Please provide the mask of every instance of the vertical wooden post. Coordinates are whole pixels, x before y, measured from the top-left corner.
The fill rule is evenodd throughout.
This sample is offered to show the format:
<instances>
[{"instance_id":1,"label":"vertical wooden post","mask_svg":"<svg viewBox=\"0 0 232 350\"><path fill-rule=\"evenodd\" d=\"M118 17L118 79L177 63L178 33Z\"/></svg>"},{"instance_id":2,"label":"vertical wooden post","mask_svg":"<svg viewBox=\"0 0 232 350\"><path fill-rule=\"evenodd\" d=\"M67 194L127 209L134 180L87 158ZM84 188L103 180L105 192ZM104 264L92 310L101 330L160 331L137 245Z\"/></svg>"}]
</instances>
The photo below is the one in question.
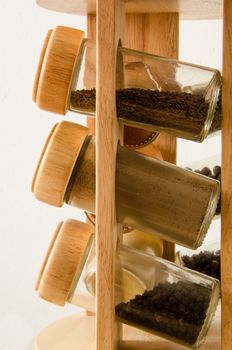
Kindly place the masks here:
<instances>
[{"instance_id":1,"label":"vertical wooden post","mask_svg":"<svg viewBox=\"0 0 232 350\"><path fill-rule=\"evenodd\" d=\"M124 39L125 47L129 47L135 49L171 58L178 58L179 38L179 13L161 13L159 14L126 14L125 34ZM172 136L162 133L154 143L161 151L164 160L172 163L176 163L176 139ZM175 248L173 243L164 241L164 253L163 257L169 260L174 261Z\"/></svg>"},{"instance_id":2,"label":"vertical wooden post","mask_svg":"<svg viewBox=\"0 0 232 350\"><path fill-rule=\"evenodd\" d=\"M118 42L120 36L119 32L122 27L123 17L123 8L121 0L97 0L97 30L96 34L97 50L96 98L96 246L97 268L97 280L96 325L96 350L115 350L119 339L115 318L114 303L115 258L117 237L117 228L115 210L115 180L116 154L118 139L118 127L116 115L116 54Z\"/></svg>"},{"instance_id":3,"label":"vertical wooden post","mask_svg":"<svg viewBox=\"0 0 232 350\"><path fill-rule=\"evenodd\" d=\"M232 51L232 4L231 0L224 0L224 39L223 62L223 82L222 105L223 118L222 125L222 209L221 213L222 229L221 256L221 280L222 302L222 350L230 350L232 346L232 316L231 312L232 308L232 271L231 267L232 249L232 188L231 184L232 162L232 150L231 146L232 134L232 67L231 63Z\"/></svg>"},{"instance_id":4,"label":"vertical wooden post","mask_svg":"<svg viewBox=\"0 0 232 350\"><path fill-rule=\"evenodd\" d=\"M87 36L89 39L96 40L96 15L94 14L88 14L87 17ZM92 135L96 134L95 133L95 118L90 117L88 118L87 119L87 125L89 129L89 133ZM87 310L86 313L89 317L90 316L96 315L92 312Z\"/></svg>"},{"instance_id":5,"label":"vertical wooden post","mask_svg":"<svg viewBox=\"0 0 232 350\"><path fill-rule=\"evenodd\" d=\"M87 17L87 36L89 39L96 40L96 15L94 14L88 14ZM95 134L95 118L90 117L88 118L87 119L87 125L89 129L91 134Z\"/></svg>"}]
</instances>

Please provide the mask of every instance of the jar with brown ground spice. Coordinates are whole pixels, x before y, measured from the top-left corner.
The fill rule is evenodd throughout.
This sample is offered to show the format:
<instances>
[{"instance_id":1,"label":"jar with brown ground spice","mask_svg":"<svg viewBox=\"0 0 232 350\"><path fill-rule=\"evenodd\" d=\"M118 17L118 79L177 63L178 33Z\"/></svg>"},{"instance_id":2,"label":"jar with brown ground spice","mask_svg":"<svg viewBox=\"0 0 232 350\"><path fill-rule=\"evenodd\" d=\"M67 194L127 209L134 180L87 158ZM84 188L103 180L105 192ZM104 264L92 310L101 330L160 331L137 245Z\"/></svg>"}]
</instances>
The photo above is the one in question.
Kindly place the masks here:
<instances>
[{"instance_id":1,"label":"jar with brown ground spice","mask_svg":"<svg viewBox=\"0 0 232 350\"><path fill-rule=\"evenodd\" d=\"M194 249L201 245L215 212L220 192L220 185L218 181L182 168L170 163L143 155L118 145L116 164L116 215L118 223L149 233L154 234L165 240L175 242L181 245ZM38 199L54 206L62 206L64 202L71 205L93 213L95 212L95 140L94 136L88 136L88 128L71 122L63 121L53 128L47 140L36 170L32 184L32 191Z\"/></svg>"},{"instance_id":2,"label":"jar with brown ground spice","mask_svg":"<svg viewBox=\"0 0 232 350\"><path fill-rule=\"evenodd\" d=\"M215 111L213 120L209 131L209 135L213 135L217 133L221 130L222 124L222 87L221 87L217 103Z\"/></svg>"},{"instance_id":3,"label":"jar with brown ground spice","mask_svg":"<svg viewBox=\"0 0 232 350\"><path fill-rule=\"evenodd\" d=\"M213 136L219 134L217 133L221 130L222 122L222 85L221 85L217 102L215 110L214 115L209 132L209 136ZM192 91L195 91L195 93L200 92L201 88L198 90L199 87L195 86L194 88L190 87L192 88L187 87L185 88L185 92L192 93ZM221 80L222 82L222 78L221 76Z\"/></svg>"},{"instance_id":4,"label":"jar with brown ground spice","mask_svg":"<svg viewBox=\"0 0 232 350\"><path fill-rule=\"evenodd\" d=\"M213 118L221 83L221 76L218 70L179 61L129 49L118 46L116 68L116 97L117 117L125 124L157 132L169 133L178 137L200 142L204 140L210 129ZM95 42L84 38L84 33L76 29L65 27L57 27L47 36L42 52L40 61L34 85L33 98L39 107L56 113L65 114L67 110L91 116L95 116L96 92L96 49Z\"/></svg>"},{"instance_id":5,"label":"jar with brown ground spice","mask_svg":"<svg viewBox=\"0 0 232 350\"><path fill-rule=\"evenodd\" d=\"M119 244L116 251L115 290L115 311L118 321L154 334L192 349L198 348L204 341L213 318L219 300L220 290L220 284L218 280L172 263L129 247ZM82 307L91 311L95 311L96 267L94 235L91 234L91 227L85 223L70 219L59 224L48 250L36 284L36 288L41 298L60 306L64 306L66 302Z\"/></svg>"}]
</instances>

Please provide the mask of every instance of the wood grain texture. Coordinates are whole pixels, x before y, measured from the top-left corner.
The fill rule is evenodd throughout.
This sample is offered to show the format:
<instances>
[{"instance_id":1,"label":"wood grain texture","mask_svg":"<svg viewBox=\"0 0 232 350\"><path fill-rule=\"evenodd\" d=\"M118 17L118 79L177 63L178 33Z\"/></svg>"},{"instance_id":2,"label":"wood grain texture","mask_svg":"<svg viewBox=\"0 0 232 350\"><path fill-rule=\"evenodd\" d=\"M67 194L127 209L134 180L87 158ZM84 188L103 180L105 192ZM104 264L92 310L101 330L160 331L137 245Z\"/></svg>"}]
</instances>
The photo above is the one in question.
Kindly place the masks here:
<instances>
[{"instance_id":1,"label":"wood grain texture","mask_svg":"<svg viewBox=\"0 0 232 350\"><path fill-rule=\"evenodd\" d=\"M85 223L75 220L69 219L59 224L55 232L40 270L36 285L36 289L41 298L59 306L64 306L69 299L69 295L77 286L73 284L78 266L81 265L89 240L92 234L92 227Z\"/></svg>"},{"instance_id":2,"label":"wood grain texture","mask_svg":"<svg viewBox=\"0 0 232 350\"><path fill-rule=\"evenodd\" d=\"M222 105L223 116L222 125L222 189L222 208L221 212L222 228L221 255L221 272L222 294L222 350L229 350L232 346L232 316L231 312L232 308L232 271L231 267L232 247L232 241L231 237L232 233L232 188L231 184L232 162L232 149L231 145L232 135L232 67L231 63L232 51L232 4L231 0L224 0L224 32L223 69L223 82Z\"/></svg>"},{"instance_id":3,"label":"wood grain texture","mask_svg":"<svg viewBox=\"0 0 232 350\"><path fill-rule=\"evenodd\" d=\"M154 143L152 143L146 146L134 150L137 152L145 155L151 157L158 159L163 160L162 154L159 148L154 145Z\"/></svg>"},{"instance_id":4,"label":"wood grain texture","mask_svg":"<svg viewBox=\"0 0 232 350\"><path fill-rule=\"evenodd\" d=\"M39 81L41 73L41 70L43 65L44 57L46 53L48 44L52 33L52 29L48 30L46 37L45 37L43 45L41 51L38 64L36 73L33 86L32 97L33 102L36 102L37 97L37 93Z\"/></svg>"},{"instance_id":5,"label":"wood grain texture","mask_svg":"<svg viewBox=\"0 0 232 350\"><path fill-rule=\"evenodd\" d=\"M126 12L131 13L144 13L179 12L182 19L217 19L222 18L223 10L223 0L153 0L125 0L125 4ZM36 0L38 5L47 9L60 12L71 13L82 15L92 14L96 12L96 0L65 0L67 1L59 0Z\"/></svg>"},{"instance_id":6,"label":"wood grain texture","mask_svg":"<svg viewBox=\"0 0 232 350\"><path fill-rule=\"evenodd\" d=\"M123 26L123 5L121 0L98 0L97 5L97 64L96 99L96 225L95 227L96 231L97 281L96 285L97 289L96 315L96 350L113 350L117 348L117 344L119 339L118 325L115 320L114 305L115 301L114 294L115 266L115 261L117 237L117 228L115 210L115 182L116 154L119 135L116 114L116 100L115 96L116 84L116 56L117 47L120 36L120 30Z\"/></svg>"},{"instance_id":7,"label":"wood grain texture","mask_svg":"<svg viewBox=\"0 0 232 350\"><path fill-rule=\"evenodd\" d=\"M77 159L88 132L88 128L71 122L63 121L58 123L52 128L43 148L33 177L31 189L37 199L49 204L59 207L63 205L65 196L69 181Z\"/></svg>"},{"instance_id":8,"label":"wood grain texture","mask_svg":"<svg viewBox=\"0 0 232 350\"><path fill-rule=\"evenodd\" d=\"M53 30L49 30L45 39L41 53L35 78L33 90L33 99L37 104L39 108L55 113L61 114L65 114L67 110L71 78L77 54L84 36L84 32L76 29L62 26L56 26Z\"/></svg>"},{"instance_id":9,"label":"wood grain texture","mask_svg":"<svg viewBox=\"0 0 232 350\"><path fill-rule=\"evenodd\" d=\"M56 321L43 329L37 337L35 341L35 350L95 350L95 317L91 316L87 316L83 314L76 314Z\"/></svg>"},{"instance_id":10,"label":"wood grain texture","mask_svg":"<svg viewBox=\"0 0 232 350\"><path fill-rule=\"evenodd\" d=\"M83 314L75 314L59 320L44 328L37 337L35 343L35 350L95 350L95 317L91 316L86 316ZM123 340L119 348L121 350L186 350L186 348L158 337L125 325L123 327ZM219 306L208 334L205 343L199 348L202 350L220 350L220 323L221 319L220 306Z\"/></svg>"}]
</instances>

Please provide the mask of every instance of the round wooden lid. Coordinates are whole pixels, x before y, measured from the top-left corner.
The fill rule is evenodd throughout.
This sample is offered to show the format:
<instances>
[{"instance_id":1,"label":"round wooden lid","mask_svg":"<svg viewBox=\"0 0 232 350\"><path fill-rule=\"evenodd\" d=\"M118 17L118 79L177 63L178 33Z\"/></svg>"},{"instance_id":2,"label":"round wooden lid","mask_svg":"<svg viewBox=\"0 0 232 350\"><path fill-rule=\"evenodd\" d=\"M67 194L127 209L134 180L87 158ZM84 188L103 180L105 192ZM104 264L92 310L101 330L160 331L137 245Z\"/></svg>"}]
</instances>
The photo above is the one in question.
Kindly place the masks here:
<instances>
[{"instance_id":1,"label":"round wooden lid","mask_svg":"<svg viewBox=\"0 0 232 350\"><path fill-rule=\"evenodd\" d=\"M91 225L75 220L69 219L59 224L55 232L47 252L39 273L35 288L38 292L40 297L48 301L61 306L64 306L69 296L70 289L74 288L73 283L75 278L75 284L77 281L77 273L81 273L81 269L83 266L83 262L87 256L85 253L89 242L91 243L90 237L93 237Z\"/></svg>"},{"instance_id":2,"label":"round wooden lid","mask_svg":"<svg viewBox=\"0 0 232 350\"><path fill-rule=\"evenodd\" d=\"M39 107L48 111L64 115L66 112L72 74L77 55L83 38L84 38L84 32L77 29L61 26L57 26L54 30L49 30L45 39L41 52L34 82L32 97L34 102L36 102Z\"/></svg>"},{"instance_id":3,"label":"round wooden lid","mask_svg":"<svg viewBox=\"0 0 232 350\"><path fill-rule=\"evenodd\" d=\"M56 124L52 129L46 141L39 160L32 182L31 188L36 198L48 204L58 207L62 206L69 181L74 167L83 144L88 133L88 128L85 127L72 122L64 121Z\"/></svg>"}]
</instances>

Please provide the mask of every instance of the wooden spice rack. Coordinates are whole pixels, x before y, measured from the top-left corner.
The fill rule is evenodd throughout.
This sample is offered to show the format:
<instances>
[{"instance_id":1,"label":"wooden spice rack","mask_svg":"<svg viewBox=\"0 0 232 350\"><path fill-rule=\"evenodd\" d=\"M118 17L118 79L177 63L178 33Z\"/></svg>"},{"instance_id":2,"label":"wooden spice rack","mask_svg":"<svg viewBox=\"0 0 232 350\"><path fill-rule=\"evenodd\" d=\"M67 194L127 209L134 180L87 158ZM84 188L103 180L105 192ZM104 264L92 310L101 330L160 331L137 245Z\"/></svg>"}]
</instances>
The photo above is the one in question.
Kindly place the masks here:
<instances>
[{"instance_id":1,"label":"wooden spice rack","mask_svg":"<svg viewBox=\"0 0 232 350\"><path fill-rule=\"evenodd\" d=\"M97 184L96 209L97 217L96 229L97 249L97 303L96 316L74 315L58 321L43 330L36 339L36 350L62 350L66 349L95 350L138 349L149 350L153 349L162 350L180 350L184 348L128 326L121 326L115 321L114 310L114 294L115 250L118 237L118 229L115 217L115 193L114 189L116 148L119 136L116 114L115 101L115 83L116 50L119 37L123 42L124 46L169 57L177 57L178 51L179 25L179 18L192 19L218 19L223 17L223 0L124 0L71 0L67 1L55 0L37 0L38 5L54 11L86 15L88 20L88 37L96 37L97 47L97 104L96 108ZM224 0L224 12L223 93L222 161L222 241L221 245L222 283L222 318L219 308L206 342L201 349L220 350L231 350L232 338L232 271L230 267L230 259L232 251L232 241L230 237L232 229L232 219L230 202L232 191L230 176L232 169L232 156L230 150L232 135L232 127L230 123L230 115L232 111L232 100L230 96L232 89L232 68L231 64L232 44L232 0ZM176 141L172 136L162 135L156 142L162 153L164 159L171 162L175 162L176 154ZM172 258L174 246L167 243L165 251L168 258ZM220 327L222 323L222 339L220 335Z\"/></svg>"}]
</instances>

